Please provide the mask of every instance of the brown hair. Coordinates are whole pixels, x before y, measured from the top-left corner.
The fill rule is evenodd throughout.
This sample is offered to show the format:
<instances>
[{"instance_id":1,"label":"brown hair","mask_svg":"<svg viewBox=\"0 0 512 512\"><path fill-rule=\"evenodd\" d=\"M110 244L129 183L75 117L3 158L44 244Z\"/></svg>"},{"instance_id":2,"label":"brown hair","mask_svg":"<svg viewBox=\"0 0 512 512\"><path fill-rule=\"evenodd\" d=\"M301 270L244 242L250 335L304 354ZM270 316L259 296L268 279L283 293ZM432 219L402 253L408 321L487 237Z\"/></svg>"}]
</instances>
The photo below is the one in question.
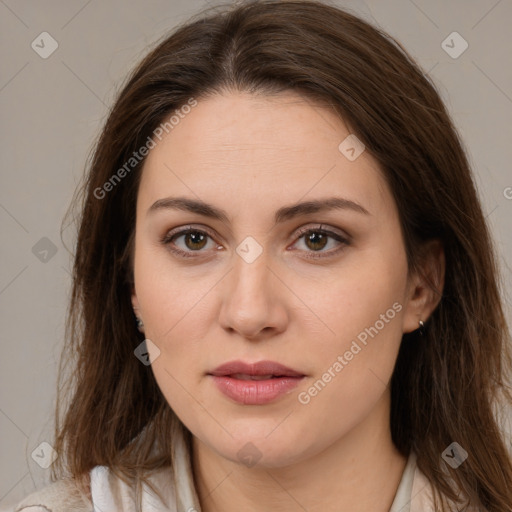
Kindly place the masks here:
<instances>
[{"instance_id":1,"label":"brown hair","mask_svg":"<svg viewBox=\"0 0 512 512\"><path fill-rule=\"evenodd\" d=\"M272 94L291 89L314 101L332 106L378 162L397 202L410 271L418 270L421 243L434 238L443 241L446 259L445 285L439 305L429 319L423 338L416 332L404 335L391 382L392 400L390 422L393 442L405 457L413 450L419 467L432 484L442 510L446 509L445 497L457 501L458 496L466 496L472 505L494 512L510 511L512 500L512 463L495 414L498 407L512 403L508 380L512 363L510 340L501 302L496 259L464 149L434 85L396 40L353 15L329 4L313 1L266 1L214 7L177 28L147 55L131 74L118 96L94 149L87 175L72 204L80 209L72 292L68 313L66 347L60 363L54 449L61 455L52 468L52 478L59 478L65 468L84 486L89 471L96 465L106 465L127 482L145 481L145 472L172 464L172 436L168 433L180 423L158 388L150 367L142 365L133 352L144 338L136 329L130 298L133 281L131 265L137 193L143 159L101 199L99 191L170 114L191 99L231 90ZM454 440L469 452L469 458L456 470L446 466L440 454ZM64 362L73 369L61 390ZM60 416L61 402L66 412L62 422ZM69 393L69 404L61 396Z\"/></svg>"}]
</instances>

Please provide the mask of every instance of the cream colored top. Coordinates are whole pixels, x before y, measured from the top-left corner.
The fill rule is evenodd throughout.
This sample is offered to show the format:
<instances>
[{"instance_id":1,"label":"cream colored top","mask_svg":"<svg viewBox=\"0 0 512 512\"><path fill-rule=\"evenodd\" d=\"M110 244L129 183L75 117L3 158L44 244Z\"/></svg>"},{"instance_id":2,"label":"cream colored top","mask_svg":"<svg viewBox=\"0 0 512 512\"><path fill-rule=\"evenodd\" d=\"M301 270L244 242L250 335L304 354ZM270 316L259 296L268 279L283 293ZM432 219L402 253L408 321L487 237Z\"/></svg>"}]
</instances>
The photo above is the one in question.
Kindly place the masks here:
<instances>
[{"instance_id":1,"label":"cream colored top","mask_svg":"<svg viewBox=\"0 0 512 512\"><path fill-rule=\"evenodd\" d=\"M29 512L92 512L135 512L134 491L121 480L116 477L106 466L96 466L90 471L91 494L92 501L87 497L81 495L71 480L62 479L28 496L14 508L14 512L22 511ZM143 493L142 512L201 512L198 497L194 486L190 455L182 433L175 437L173 445L175 466L174 470L168 467L153 473L150 480L164 498L166 506L144 484ZM435 512L433 507L430 486L426 478L416 465L416 456L412 452L409 457L396 493L390 512Z\"/></svg>"}]
</instances>

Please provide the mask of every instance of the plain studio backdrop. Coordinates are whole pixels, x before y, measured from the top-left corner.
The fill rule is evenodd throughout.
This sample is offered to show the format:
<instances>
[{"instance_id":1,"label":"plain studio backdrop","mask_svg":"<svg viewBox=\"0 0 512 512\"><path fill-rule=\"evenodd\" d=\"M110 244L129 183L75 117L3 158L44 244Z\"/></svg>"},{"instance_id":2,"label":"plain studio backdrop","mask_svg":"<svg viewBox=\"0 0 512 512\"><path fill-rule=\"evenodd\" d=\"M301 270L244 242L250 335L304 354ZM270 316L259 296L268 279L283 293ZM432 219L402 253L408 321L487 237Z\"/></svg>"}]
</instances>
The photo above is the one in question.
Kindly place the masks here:
<instances>
[{"instance_id":1,"label":"plain studio backdrop","mask_svg":"<svg viewBox=\"0 0 512 512\"><path fill-rule=\"evenodd\" d=\"M61 221L84 167L91 145L98 134L121 81L147 51L147 47L203 7L218 3L198 0L156 0L123 2L119 0L51 0L40 2L25 0L0 0L1 68L0 74L1 152L0 220L2 232L0 276L1 345L0 372L0 509L7 509L29 493L49 483L50 470L39 466L37 455L51 443L58 358L63 344L65 314L70 287L71 259L59 236ZM512 288L512 174L511 170L512 70L510 59L512 48L512 2L504 0L369 0L365 1L340 1L336 3L380 27L400 41L437 85L467 149L487 217L496 240L505 287L508 320L512 324L511 292ZM75 234L72 226L63 231L67 247L74 247Z\"/></svg>"}]
</instances>

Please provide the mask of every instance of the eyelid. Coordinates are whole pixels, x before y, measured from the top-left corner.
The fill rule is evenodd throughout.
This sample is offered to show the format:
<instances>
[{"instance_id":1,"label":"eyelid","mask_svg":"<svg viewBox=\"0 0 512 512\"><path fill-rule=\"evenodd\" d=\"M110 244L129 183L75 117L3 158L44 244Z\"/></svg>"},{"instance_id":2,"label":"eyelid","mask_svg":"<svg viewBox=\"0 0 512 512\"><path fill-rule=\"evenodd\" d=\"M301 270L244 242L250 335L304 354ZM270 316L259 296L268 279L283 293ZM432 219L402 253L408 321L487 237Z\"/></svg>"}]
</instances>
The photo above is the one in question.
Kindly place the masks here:
<instances>
[{"instance_id":1,"label":"eyelid","mask_svg":"<svg viewBox=\"0 0 512 512\"><path fill-rule=\"evenodd\" d=\"M322 224L318 224L313 226L309 225L299 228L299 230L295 232L295 236L299 237L308 232L313 231L321 231L326 233L330 235L334 235L343 239L344 241L349 242L351 241L351 236L347 233L336 228L332 228L328 225Z\"/></svg>"},{"instance_id":2,"label":"eyelid","mask_svg":"<svg viewBox=\"0 0 512 512\"><path fill-rule=\"evenodd\" d=\"M310 231L319 230L334 234L343 238L347 241L351 241L351 236L345 231L338 232L332 230L336 229L324 224L319 224L313 225L309 224L300 228L293 233L298 237ZM217 236L207 227L200 225L184 225L173 229L165 233L161 240L162 242L169 239L176 234L183 234L184 231L191 230L203 231L209 235L213 239Z\"/></svg>"},{"instance_id":3,"label":"eyelid","mask_svg":"<svg viewBox=\"0 0 512 512\"><path fill-rule=\"evenodd\" d=\"M170 240L174 235L178 235L186 234L187 231L192 231L204 232L209 235L212 239L216 237L210 229L203 226L189 225L180 226L169 231L165 233L161 240L162 242L165 240Z\"/></svg>"}]
</instances>

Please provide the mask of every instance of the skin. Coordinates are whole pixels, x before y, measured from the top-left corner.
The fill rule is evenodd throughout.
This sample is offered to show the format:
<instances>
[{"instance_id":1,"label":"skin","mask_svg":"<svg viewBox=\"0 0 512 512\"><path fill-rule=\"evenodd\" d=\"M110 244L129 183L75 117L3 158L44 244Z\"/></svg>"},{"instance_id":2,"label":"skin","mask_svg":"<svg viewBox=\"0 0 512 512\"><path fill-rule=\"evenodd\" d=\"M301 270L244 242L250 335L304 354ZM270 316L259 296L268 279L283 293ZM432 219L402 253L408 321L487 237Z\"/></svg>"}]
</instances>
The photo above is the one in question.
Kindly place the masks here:
<instances>
[{"instance_id":1,"label":"skin","mask_svg":"<svg viewBox=\"0 0 512 512\"><path fill-rule=\"evenodd\" d=\"M378 166L367 150L350 162L337 147L351 133L336 113L289 91L272 97L231 91L203 99L150 151L143 169L137 201L134 270L133 308L144 323L145 334L161 351L151 365L156 379L170 406L193 435L193 471L203 512L260 511L389 511L407 460L393 446L389 425L390 397L389 384L403 333L417 329L419 319L426 321L439 300L419 275L409 275L396 204ZM206 373L233 359L277 361L306 375L297 388L266 405L240 405L222 394ZM350 347L358 334L374 324L397 302L402 308L307 405L299 402L297 394L308 390ZM344 197L362 205L370 214L340 209L304 215L274 225L274 212L284 205L333 196ZM154 202L171 195L203 200L227 211L227 222L175 209L146 212ZM442 287L445 257L438 243L426 245L424 271ZM174 246L193 254L189 259L178 256L159 240L173 229L190 226L209 233L205 240L176 235ZM330 237L322 242L310 242L296 233L304 226L316 231L320 226L350 239L348 245ZM262 253L250 264L237 254L236 248L249 235L261 245ZM261 455L256 465L248 467L237 454L250 441ZM313 259L307 255L324 253L324 257Z\"/></svg>"}]
</instances>

